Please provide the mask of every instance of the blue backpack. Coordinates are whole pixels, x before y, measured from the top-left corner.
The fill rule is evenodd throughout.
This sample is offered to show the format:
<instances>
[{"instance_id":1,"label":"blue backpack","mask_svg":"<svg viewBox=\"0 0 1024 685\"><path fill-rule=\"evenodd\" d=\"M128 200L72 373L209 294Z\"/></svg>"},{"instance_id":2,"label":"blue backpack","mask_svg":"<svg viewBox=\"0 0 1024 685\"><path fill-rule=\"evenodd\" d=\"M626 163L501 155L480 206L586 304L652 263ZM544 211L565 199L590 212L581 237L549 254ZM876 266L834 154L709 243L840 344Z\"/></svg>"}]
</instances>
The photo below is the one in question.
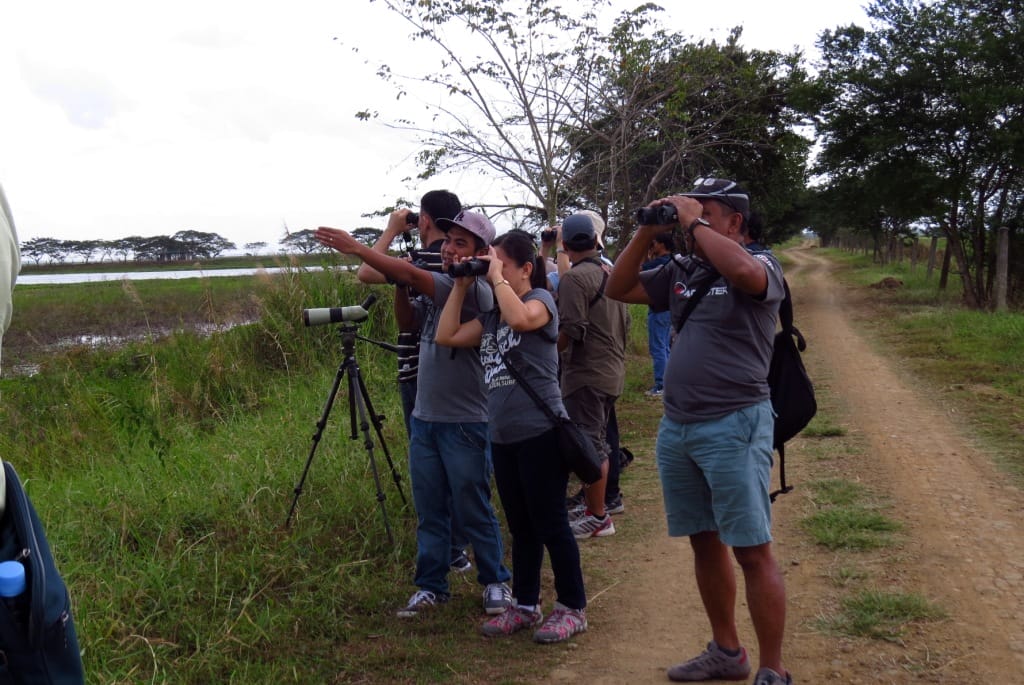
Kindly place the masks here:
<instances>
[{"instance_id":1,"label":"blue backpack","mask_svg":"<svg viewBox=\"0 0 1024 685\"><path fill-rule=\"evenodd\" d=\"M17 560L24 564L26 572L26 588L24 593L14 600L6 599L0 602L0 683L78 685L84 683L84 673L71 611L69 594L55 563L40 520L12 465L4 461L3 470L6 481L6 502L0 521L0 561Z\"/></svg>"}]
</instances>

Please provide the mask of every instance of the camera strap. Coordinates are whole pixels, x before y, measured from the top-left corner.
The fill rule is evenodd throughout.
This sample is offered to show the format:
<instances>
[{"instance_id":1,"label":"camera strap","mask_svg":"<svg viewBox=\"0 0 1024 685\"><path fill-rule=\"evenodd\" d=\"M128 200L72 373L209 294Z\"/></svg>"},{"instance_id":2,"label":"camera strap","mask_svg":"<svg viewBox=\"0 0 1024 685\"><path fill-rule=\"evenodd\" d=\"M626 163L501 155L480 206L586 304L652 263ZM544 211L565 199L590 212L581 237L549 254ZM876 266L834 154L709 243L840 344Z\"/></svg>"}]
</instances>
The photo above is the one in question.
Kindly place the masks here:
<instances>
[{"instance_id":1,"label":"camera strap","mask_svg":"<svg viewBox=\"0 0 1024 685\"><path fill-rule=\"evenodd\" d=\"M694 292L687 301L681 314L680 319L676 327L677 336L692 312L703 297L710 291L712 284L720 278L720 274L715 269L711 268L705 276L695 285Z\"/></svg>"}]
</instances>

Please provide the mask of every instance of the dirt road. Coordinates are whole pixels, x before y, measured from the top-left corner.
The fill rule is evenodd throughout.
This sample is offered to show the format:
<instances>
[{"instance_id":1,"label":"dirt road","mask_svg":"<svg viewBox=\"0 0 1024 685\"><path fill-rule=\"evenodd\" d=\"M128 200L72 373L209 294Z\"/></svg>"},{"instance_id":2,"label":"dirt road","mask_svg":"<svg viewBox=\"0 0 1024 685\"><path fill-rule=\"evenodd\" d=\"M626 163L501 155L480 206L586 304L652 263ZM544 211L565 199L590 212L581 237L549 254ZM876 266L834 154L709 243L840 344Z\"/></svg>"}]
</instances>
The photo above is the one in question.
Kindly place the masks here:
<instances>
[{"instance_id":1,"label":"dirt road","mask_svg":"<svg viewBox=\"0 0 1024 685\"><path fill-rule=\"evenodd\" d=\"M814 438L799 438L789 447L787 476L798 488L774 504L776 553L786 579L789 601L784 657L797 683L1007 683L1019 680L1024 661L1024 495L992 466L989 458L956 423L954 407L944 406L942 395L916 390L894 361L863 338L854 321L867 313L863 296L834 282L828 262L809 249L790 251L796 264L787 274L794 291L797 323L810 343L804 358L830 412L856 449L833 454L811 449ZM599 683L666 683L665 668L700 651L710 637L692 575L690 551L685 541L666 538L652 454L653 434L626 479L627 511L618 524L620 535L582 544L590 602L591 631L576 643L548 682ZM858 482L889 505L885 513L905 526L896 545L867 553L834 553L814 544L799 524L814 508L807 482L835 477ZM917 593L944 609L949 619L911 626L899 641L840 638L822 632L817 622L836 611L839 600L857 588ZM756 643L743 605L739 609L741 632L756 665Z\"/></svg>"}]
</instances>

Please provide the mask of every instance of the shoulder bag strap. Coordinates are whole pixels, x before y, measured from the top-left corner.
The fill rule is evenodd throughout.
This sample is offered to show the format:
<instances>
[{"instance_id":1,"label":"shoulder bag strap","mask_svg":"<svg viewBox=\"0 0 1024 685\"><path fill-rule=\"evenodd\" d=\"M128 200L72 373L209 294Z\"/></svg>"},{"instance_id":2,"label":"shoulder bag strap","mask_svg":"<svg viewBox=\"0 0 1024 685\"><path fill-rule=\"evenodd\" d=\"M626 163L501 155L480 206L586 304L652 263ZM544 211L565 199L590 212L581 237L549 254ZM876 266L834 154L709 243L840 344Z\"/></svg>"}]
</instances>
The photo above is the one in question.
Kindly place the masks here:
<instances>
[{"instance_id":1,"label":"shoulder bag strap","mask_svg":"<svg viewBox=\"0 0 1024 685\"><path fill-rule=\"evenodd\" d=\"M505 353L501 353L501 357L510 373L516 381L527 393L537 405L551 420L557 426L560 419L548 405L543 401L532 387L519 373L509 358Z\"/></svg>"}]
</instances>

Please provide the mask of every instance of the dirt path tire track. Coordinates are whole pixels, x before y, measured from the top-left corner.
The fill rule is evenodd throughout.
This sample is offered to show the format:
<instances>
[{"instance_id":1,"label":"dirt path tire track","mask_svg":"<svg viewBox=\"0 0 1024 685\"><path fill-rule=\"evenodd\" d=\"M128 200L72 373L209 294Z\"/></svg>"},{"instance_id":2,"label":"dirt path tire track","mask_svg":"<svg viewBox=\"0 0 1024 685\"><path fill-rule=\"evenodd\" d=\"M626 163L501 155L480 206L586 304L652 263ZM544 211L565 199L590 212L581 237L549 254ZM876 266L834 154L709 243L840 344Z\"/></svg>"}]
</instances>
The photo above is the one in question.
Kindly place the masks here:
<instances>
[{"instance_id":1,"label":"dirt path tire track","mask_svg":"<svg viewBox=\"0 0 1024 685\"><path fill-rule=\"evenodd\" d=\"M895 363L876 353L850 324L857 300L831 277L831 264L810 250L795 250L787 278L793 286L798 323L811 344L805 358L813 378L836 397L841 424L864 444L863 457L836 457L833 464L815 462L798 438L788 449L787 471L798 490L775 503L775 550L787 582L789 601L785 657L797 683L1004 683L1017 680L1024 667L1024 496L991 466L988 456L960 434L938 398L914 389ZM687 542L666 537L653 457L646 451L627 482L627 513L617 526L644 530L628 539L618 536L581 544L590 597L591 631L574 645L548 682L623 683L665 683L664 668L700 650L708 638L707 625L692 576L692 559ZM807 482L825 477L824 466L857 481L892 504L887 513L904 523L901 545L844 559L810 542L798 523L810 510ZM833 638L814 628L816 620L835 611L839 596L849 592L833 580L836 570L851 563L868 570L867 587L917 593L942 606L950 620L914 626L899 643ZM756 645L742 598L736 615L756 664Z\"/></svg>"}]
</instances>

